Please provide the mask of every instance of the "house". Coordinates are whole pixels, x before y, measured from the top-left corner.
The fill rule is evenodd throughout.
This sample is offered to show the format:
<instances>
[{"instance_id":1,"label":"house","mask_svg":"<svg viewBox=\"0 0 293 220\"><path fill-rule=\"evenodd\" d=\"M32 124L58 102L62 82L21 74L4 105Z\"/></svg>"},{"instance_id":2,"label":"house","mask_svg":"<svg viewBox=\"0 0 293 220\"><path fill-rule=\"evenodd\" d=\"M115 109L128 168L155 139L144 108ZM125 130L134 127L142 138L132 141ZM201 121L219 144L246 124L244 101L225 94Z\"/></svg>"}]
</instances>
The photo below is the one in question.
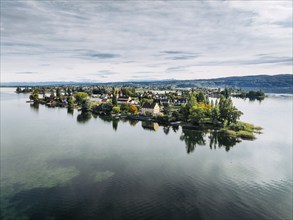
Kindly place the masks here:
<instances>
[{"instance_id":1,"label":"house","mask_svg":"<svg viewBox=\"0 0 293 220\"><path fill-rule=\"evenodd\" d=\"M171 103L169 99L167 98L162 98L161 100L160 98L160 103L163 104L170 104Z\"/></svg>"},{"instance_id":2,"label":"house","mask_svg":"<svg viewBox=\"0 0 293 220\"><path fill-rule=\"evenodd\" d=\"M120 104L124 104L122 103L127 104L132 104L133 103L133 99L132 101L131 97L127 96L121 96L117 99L117 103Z\"/></svg>"},{"instance_id":3,"label":"house","mask_svg":"<svg viewBox=\"0 0 293 220\"><path fill-rule=\"evenodd\" d=\"M178 105L187 104L187 98L178 98L180 99L175 99L174 104L174 105Z\"/></svg>"},{"instance_id":4,"label":"house","mask_svg":"<svg viewBox=\"0 0 293 220\"><path fill-rule=\"evenodd\" d=\"M141 114L146 115L146 114L150 114L154 116L158 115L160 112L160 108L158 104L154 102L152 103L145 102L142 107L141 110Z\"/></svg>"}]
</instances>

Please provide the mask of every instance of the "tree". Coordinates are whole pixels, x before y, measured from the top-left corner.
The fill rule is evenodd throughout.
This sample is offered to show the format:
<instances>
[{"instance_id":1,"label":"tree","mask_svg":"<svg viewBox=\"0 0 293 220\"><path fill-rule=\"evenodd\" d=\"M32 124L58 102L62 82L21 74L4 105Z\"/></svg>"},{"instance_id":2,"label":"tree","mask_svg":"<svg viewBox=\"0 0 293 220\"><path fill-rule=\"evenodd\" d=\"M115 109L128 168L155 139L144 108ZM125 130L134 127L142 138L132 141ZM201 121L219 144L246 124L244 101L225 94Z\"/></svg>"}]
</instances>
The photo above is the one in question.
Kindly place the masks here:
<instances>
[{"instance_id":1,"label":"tree","mask_svg":"<svg viewBox=\"0 0 293 220\"><path fill-rule=\"evenodd\" d=\"M22 91L20 87L17 87L16 92L17 93L21 93Z\"/></svg>"},{"instance_id":2,"label":"tree","mask_svg":"<svg viewBox=\"0 0 293 220\"><path fill-rule=\"evenodd\" d=\"M69 96L67 99L68 104L68 108L73 109L74 107L74 101L73 96Z\"/></svg>"},{"instance_id":3,"label":"tree","mask_svg":"<svg viewBox=\"0 0 293 220\"><path fill-rule=\"evenodd\" d=\"M205 113L203 108L197 106L193 106L190 110L190 114L189 118L192 123L197 125L200 124L201 119L205 117Z\"/></svg>"},{"instance_id":4,"label":"tree","mask_svg":"<svg viewBox=\"0 0 293 220\"><path fill-rule=\"evenodd\" d=\"M178 111L173 111L172 114L172 120L174 121L178 121L180 118L180 113L179 115Z\"/></svg>"},{"instance_id":5,"label":"tree","mask_svg":"<svg viewBox=\"0 0 293 220\"><path fill-rule=\"evenodd\" d=\"M60 88L57 88L56 91L56 95L59 99L61 96L61 92Z\"/></svg>"},{"instance_id":6,"label":"tree","mask_svg":"<svg viewBox=\"0 0 293 220\"><path fill-rule=\"evenodd\" d=\"M129 110L129 105L124 103L122 103L120 107L121 111L124 112L128 112Z\"/></svg>"},{"instance_id":7,"label":"tree","mask_svg":"<svg viewBox=\"0 0 293 220\"><path fill-rule=\"evenodd\" d=\"M107 114L110 114L113 108L113 105L110 103L103 103L99 105L99 110Z\"/></svg>"},{"instance_id":8,"label":"tree","mask_svg":"<svg viewBox=\"0 0 293 220\"><path fill-rule=\"evenodd\" d=\"M120 112L120 107L118 106L114 106L112 110L113 113L116 114Z\"/></svg>"},{"instance_id":9,"label":"tree","mask_svg":"<svg viewBox=\"0 0 293 220\"><path fill-rule=\"evenodd\" d=\"M91 104L90 100L83 100L82 105L82 109L81 107L82 113L86 113L90 111L91 109Z\"/></svg>"},{"instance_id":10,"label":"tree","mask_svg":"<svg viewBox=\"0 0 293 220\"><path fill-rule=\"evenodd\" d=\"M50 96L51 98L55 98L55 94L53 89L51 89L50 92Z\"/></svg>"},{"instance_id":11,"label":"tree","mask_svg":"<svg viewBox=\"0 0 293 220\"><path fill-rule=\"evenodd\" d=\"M72 93L72 92L70 88L68 86L67 91L67 93L70 97Z\"/></svg>"},{"instance_id":12,"label":"tree","mask_svg":"<svg viewBox=\"0 0 293 220\"><path fill-rule=\"evenodd\" d=\"M204 93L205 92L201 91L200 92L196 94L196 96L197 102L201 102L205 103L206 102L206 98Z\"/></svg>"},{"instance_id":13,"label":"tree","mask_svg":"<svg viewBox=\"0 0 293 220\"><path fill-rule=\"evenodd\" d=\"M77 92L76 96L75 94L76 101L78 104L82 104L82 102L88 98L88 94L84 92Z\"/></svg>"},{"instance_id":14,"label":"tree","mask_svg":"<svg viewBox=\"0 0 293 220\"><path fill-rule=\"evenodd\" d=\"M226 99L230 97L231 93L231 89L224 88L226 89L222 91L221 94L224 95L224 96Z\"/></svg>"},{"instance_id":15,"label":"tree","mask_svg":"<svg viewBox=\"0 0 293 220\"><path fill-rule=\"evenodd\" d=\"M38 90L33 90L32 94L29 96L29 99L35 101L39 100L38 99L39 94Z\"/></svg>"},{"instance_id":16,"label":"tree","mask_svg":"<svg viewBox=\"0 0 293 220\"><path fill-rule=\"evenodd\" d=\"M131 105L129 108L129 111L133 114L137 114L138 110L138 109L135 105Z\"/></svg>"},{"instance_id":17,"label":"tree","mask_svg":"<svg viewBox=\"0 0 293 220\"><path fill-rule=\"evenodd\" d=\"M112 102L113 106L117 106L117 97L115 93L113 93L112 96Z\"/></svg>"},{"instance_id":18,"label":"tree","mask_svg":"<svg viewBox=\"0 0 293 220\"><path fill-rule=\"evenodd\" d=\"M243 113L240 111L234 106L233 105L232 99L229 97L230 98L226 98L223 96L220 97L219 106L219 119L222 123L226 120L228 124L228 125L232 122L236 122L240 117Z\"/></svg>"},{"instance_id":19,"label":"tree","mask_svg":"<svg viewBox=\"0 0 293 220\"><path fill-rule=\"evenodd\" d=\"M219 109L218 105L216 105L212 108L211 113L211 118L214 124L216 121L218 121L220 113L219 114Z\"/></svg>"},{"instance_id":20,"label":"tree","mask_svg":"<svg viewBox=\"0 0 293 220\"><path fill-rule=\"evenodd\" d=\"M164 103L163 106L164 106L163 111L165 115L169 115L171 110L170 105L168 103Z\"/></svg>"}]
</instances>

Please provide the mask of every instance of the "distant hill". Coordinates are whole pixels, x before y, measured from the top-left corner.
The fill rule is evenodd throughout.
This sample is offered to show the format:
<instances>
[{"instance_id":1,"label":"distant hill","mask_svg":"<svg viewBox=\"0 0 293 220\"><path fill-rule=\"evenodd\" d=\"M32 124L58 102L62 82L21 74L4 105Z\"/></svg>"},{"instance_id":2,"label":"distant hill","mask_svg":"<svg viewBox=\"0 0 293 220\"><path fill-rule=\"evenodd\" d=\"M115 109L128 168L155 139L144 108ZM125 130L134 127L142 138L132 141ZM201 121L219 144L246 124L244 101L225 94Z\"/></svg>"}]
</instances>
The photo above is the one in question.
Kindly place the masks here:
<instances>
[{"instance_id":1,"label":"distant hill","mask_svg":"<svg viewBox=\"0 0 293 220\"><path fill-rule=\"evenodd\" d=\"M229 77L212 79L204 80L195 80L187 81L177 84L177 87L184 87L189 84L194 85L205 87L222 87L220 88L227 87L240 88L246 90L258 90L260 89L268 93L293 93L293 74L282 74L280 75L272 75L274 76L266 75L249 76L235 77Z\"/></svg>"},{"instance_id":2,"label":"distant hill","mask_svg":"<svg viewBox=\"0 0 293 220\"><path fill-rule=\"evenodd\" d=\"M246 90L262 90L267 93L289 93L293 94L293 74L280 74L278 75L265 75L225 77L212 79L183 80L171 80L149 81L122 82L102 83L80 82L21 82L1 83L1 86L51 86L74 85L76 86L81 85L98 85L121 86L134 86L155 87L168 88L166 87L179 88L202 87L224 88L227 87L238 88Z\"/></svg>"}]
</instances>

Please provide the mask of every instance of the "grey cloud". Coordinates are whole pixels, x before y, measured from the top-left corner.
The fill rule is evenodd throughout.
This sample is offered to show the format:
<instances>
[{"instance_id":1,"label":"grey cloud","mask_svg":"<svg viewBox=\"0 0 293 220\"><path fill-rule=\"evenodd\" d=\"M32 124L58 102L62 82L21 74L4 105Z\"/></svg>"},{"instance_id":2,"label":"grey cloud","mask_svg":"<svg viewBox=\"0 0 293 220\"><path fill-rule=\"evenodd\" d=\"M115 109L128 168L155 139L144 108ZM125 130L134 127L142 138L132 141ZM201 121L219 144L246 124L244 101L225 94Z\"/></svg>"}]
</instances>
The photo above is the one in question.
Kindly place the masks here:
<instances>
[{"instance_id":1,"label":"grey cloud","mask_svg":"<svg viewBox=\"0 0 293 220\"><path fill-rule=\"evenodd\" d=\"M89 56L93 57L93 58L106 59L118 57L119 56L115 54L105 53L97 53L93 54L89 54Z\"/></svg>"},{"instance_id":2,"label":"grey cloud","mask_svg":"<svg viewBox=\"0 0 293 220\"><path fill-rule=\"evenodd\" d=\"M163 55L167 55L165 56L167 59L178 60L184 60L196 58L200 56L200 54L198 53L187 52L177 51L163 51L161 52Z\"/></svg>"},{"instance_id":3,"label":"grey cloud","mask_svg":"<svg viewBox=\"0 0 293 220\"><path fill-rule=\"evenodd\" d=\"M119 74L117 73L112 71L106 70L101 70L95 73L87 74L93 76L97 76L101 78L109 78L111 76Z\"/></svg>"},{"instance_id":4,"label":"grey cloud","mask_svg":"<svg viewBox=\"0 0 293 220\"><path fill-rule=\"evenodd\" d=\"M190 67L188 66L177 66L175 67L170 67L165 70L165 72L180 72L185 71L187 67Z\"/></svg>"},{"instance_id":5,"label":"grey cloud","mask_svg":"<svg viewBox=\"0 0 293 220\"><path fill-rule=\"evenodd\" d=\"M71 51L70 50L66 52L68 52L68 54L72 54L73 57L76 57L86 59L110 59L120 57L120 55L111 53L103 53L92 50L80 49L75 49Z\"/></svg>"},{"instance_id":6,"label":"grey cloud","mask_svg":"<svg viewBox=\"0 0 293 220\"><path fill-rule=\"evenodd\" d=\"M15 74L38 74L38 72L35 72L26 71L22 72L15 72Z\"/></svg>"},{"instance_id":7,"label":"grey cloud","mask_svg":"<svg viewBox=\"0 0 293 220\"><path fill-rule=\"evenodd\" d=\"M136 72L139 67L142 72L146 71L150 77L160 73L172 73L179 71L183 72L191 66L228 66L232 68L239 65L273 64L282 67L292 65L292 61L288 54L292 52L292 30L288 27L292 26L292 15L283 19L279 19L274 23L264 23L256 22L260 14L242 7L231 7L229 2L225 1L85 1L1 1L1 58L5 59L5 64L9 63L2 72L16 72L14 64L17 59L23 67L28 66L27 59L41 68L45 62L55 64L36 71L51 70L51 77L58 77L57 72L65 72L67 66L73 62L74 69L66 77L76 77L80 74L79 62L88 64L87 72L100 67L94 64L115 64L115 71L121 70L126 76ZM158 78L165 77L161 74Z\"/></svg>"},{"instance_id":8,"label":"grey cloud","mask_svg":"<svg viewBox=\"0 0 293 220\"><path fill-rule=\"evenodd\" d=\"M194 65L195 66L224 66L229 65L233 66L250 65L254 65L271 64L290 65L292 65L293 62L292 57L284 57L264 56L263 55L259 58L246 60L229 60L219 61L199 62Z\"/></svg>"}]
</instances>

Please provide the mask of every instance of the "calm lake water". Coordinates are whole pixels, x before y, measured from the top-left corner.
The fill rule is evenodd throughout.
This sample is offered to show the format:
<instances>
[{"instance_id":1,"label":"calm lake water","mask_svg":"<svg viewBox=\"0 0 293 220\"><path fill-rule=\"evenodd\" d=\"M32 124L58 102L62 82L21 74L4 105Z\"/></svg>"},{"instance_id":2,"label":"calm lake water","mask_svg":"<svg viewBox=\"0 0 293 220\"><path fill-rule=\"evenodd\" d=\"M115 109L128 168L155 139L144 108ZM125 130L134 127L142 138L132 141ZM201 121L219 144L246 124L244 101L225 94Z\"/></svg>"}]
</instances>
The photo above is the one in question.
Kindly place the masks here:
<instances>
[{"instance_id":1,"label":"calm lake water","mask_svg":"<svg viewBox=\"0 0 293 220\"><path fill-rule=\"evenodd\" d=\"M226 219L292 219L292 96L272 95L261 102L237 99L233 99L234 103L244 114L242 120L263 127L263 134L257 136L255 141L242 141L238 143L208 132L184 131L180 128L165 128L138 122L109 121L98 117L87 120L79 116L77 111L71 114L65 109L32 106L25 102L28 98L28 94L15 94L13 89L1 88L1 219L72 219Z\"/></svg>"}]
</instances>

